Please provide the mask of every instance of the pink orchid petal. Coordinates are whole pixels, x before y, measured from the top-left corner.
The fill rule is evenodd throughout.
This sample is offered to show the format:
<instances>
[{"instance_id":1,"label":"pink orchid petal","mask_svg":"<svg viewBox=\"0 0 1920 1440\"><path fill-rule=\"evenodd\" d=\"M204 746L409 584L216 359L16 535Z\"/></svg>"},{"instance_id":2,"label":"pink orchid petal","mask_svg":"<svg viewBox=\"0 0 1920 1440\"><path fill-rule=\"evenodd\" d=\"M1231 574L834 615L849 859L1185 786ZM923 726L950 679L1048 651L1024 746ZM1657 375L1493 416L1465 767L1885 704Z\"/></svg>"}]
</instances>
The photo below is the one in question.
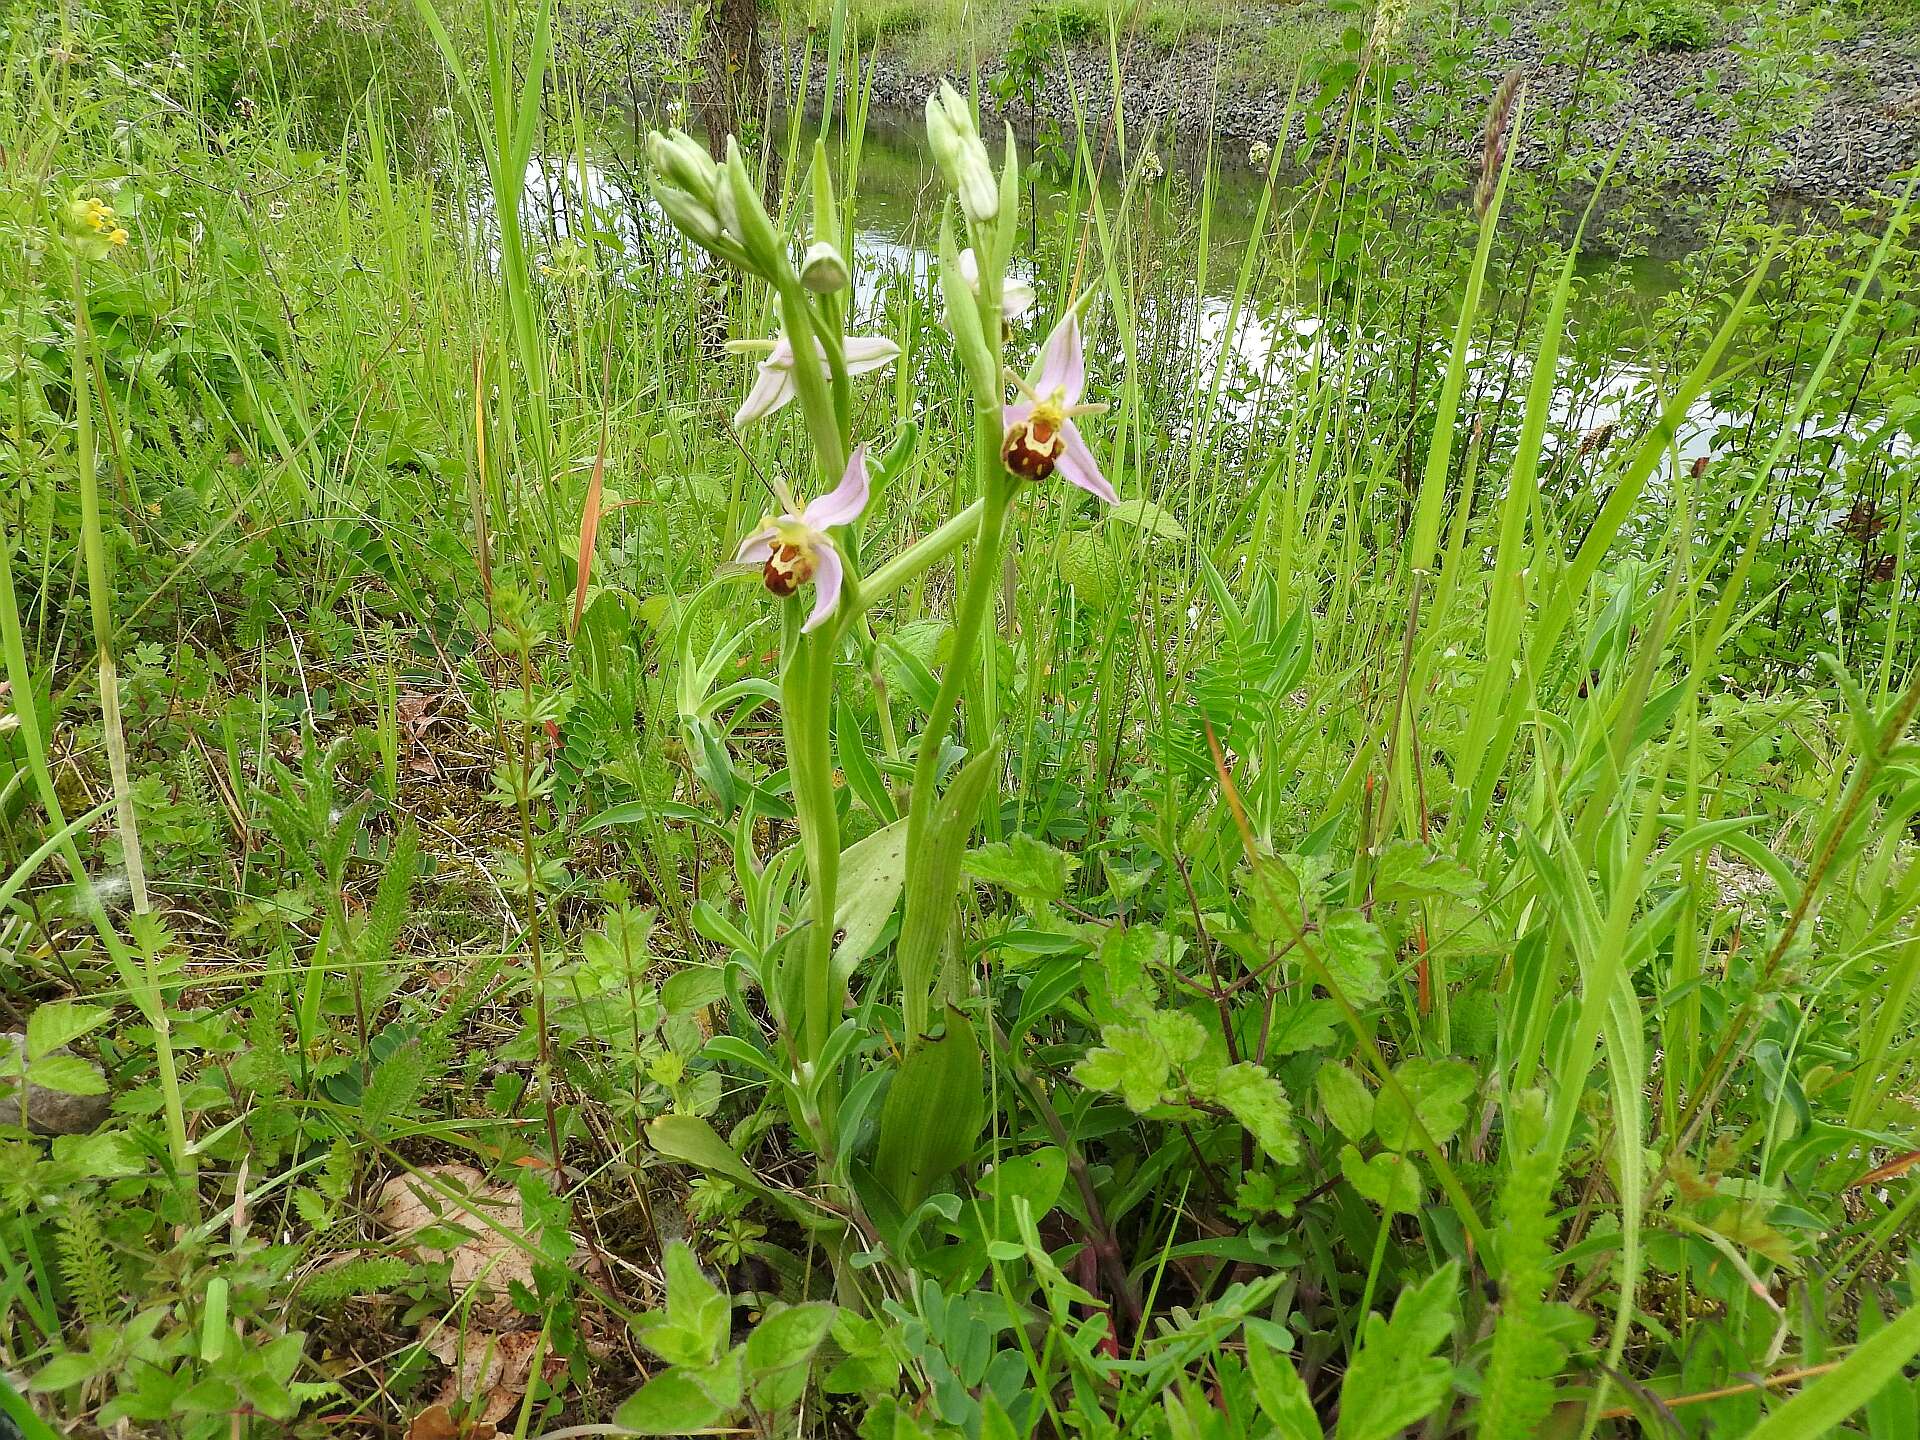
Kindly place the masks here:
<instances>
[{"instance_id":1,"label":"pink orchid petal","mask_svg":"<svg viewBox=\"0 0 1920 1440\"><path fill-rule=\"evenodd\" d=\"M806 524L823 531L829 528L850 523L862 514L869 500L869 478L866 460L866 449L864 445L854 449L843 478L834 490L810 502L806 507L802 518Z\"/></svg>"},{"instance_id":2,"label":"pink orchid petal","mask_svg":"<svg viewBox=\"0 0 1920 1440\"><path fill-rule=\"evenodd\" d=\"M1062 392L1066 406L1077 405L1084 390L1086 377L1084 356L1077 311L1070 308L1051 333L1042 352L1038 379L1034 389L1043 398L1049 398L1057 391Z\"/></svg>"},{"instance_id":3,"label":"pink orchid petal","mask_svg":"<svg viewBox=\"0 0 1920 1440\"><path fill-rule=\"evenodd\" d=\"M822 543L816 546L814 580L816 598L814 607L802 629L803 633L809 633L824 623L834 611L842 588L843 568L839 555L830 543Z\"/></svg>"},{"instance_id":4,"label":"pink orchid petal","mask_svg":"<svg viewBox=\"0 0 1920 1440\"><path fill-rule=\"evenodd\" d=\"M1055 465L1055 473L1110 505L1119 503L1117 493L1101 472L1095 458L1075 425L1070 419L1061 426L1062 449Z\"/></svg>"},{"instance_id":5,"label":"pink orchid petal","mask_svg":"<svg viewBox=\"0 0 1920 1440\"><path fill-rule=\"evenodd\" d=\"M792 400L797 392L792 370L791 351L787 349L785 363L781 363L781 352L777 351L759 364L755 384L733 418L734 429L741 429L754 421L776 412Z\"/></svg>"},{"instance_id":6,"label":"pink orchid petal","mask_svg":"<svg viewBox=\"0 0 1920 1440\"><path fill-rule=\"evenodd\" d=\"M772 556L772 542L776 534L770 527L751 534L742 541L734 558L735 564L763 564Z\"/></svg>"},{"instance_id":7,"label":"pink orchid petal","mask_svg":"<svg viewBox=\"0 0 1920 1440\"><path fill-rule=\"evenodd\" d=\"M1023 402L1005 406L1003 412L1003 431L1010 432L1018 425L1026 421L1031 415L1035 407L1031 402Z\"/></svg>"}]
</instances>

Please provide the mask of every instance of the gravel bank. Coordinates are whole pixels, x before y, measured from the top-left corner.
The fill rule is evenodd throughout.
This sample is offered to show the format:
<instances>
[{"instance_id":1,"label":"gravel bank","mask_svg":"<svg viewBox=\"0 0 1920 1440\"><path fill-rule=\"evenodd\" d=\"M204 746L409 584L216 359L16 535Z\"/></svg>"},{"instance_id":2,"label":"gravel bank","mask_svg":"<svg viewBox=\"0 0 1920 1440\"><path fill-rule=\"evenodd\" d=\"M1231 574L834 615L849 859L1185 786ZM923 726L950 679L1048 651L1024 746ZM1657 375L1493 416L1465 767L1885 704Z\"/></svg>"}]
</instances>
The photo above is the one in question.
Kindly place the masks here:
<instances>
[{"instance_id":1,"label":"gravel bank","mask_svg":"<svg viewBox=\"0 0 1920 1440\"><path fill-rule=\"evenodd\" d=\"M1865 32L1808 58L1827 75L1829 87L1809 121L1785 137L1789 160L1773 181L1777 199L1815 204L1866 201L1899 172L1920 162L1920 35ZM1608 45L1598 62L1625 95L1624 104L1591 125L1595 139L1607 147L1626 133L1640 183L1677 198L1702 192L1739 158L1735 117L1715 113L1696 92L1730 93L1744 63L1733 44L1690 52L1648 52ZM1217 144L1241 147L1275 139L1286 111L1288 76L1265 83L1212 79L1211 51L1197 46L1169 51L1140 45L1125 60L1124 98L1130 134L1152 133L1159 144L1188 145L1212 136ZM1549 8L1520 12L1509 35L1488 34L1474 51L1470 69L1488 92L1516 65L1528 71L1533 124L1520 163L1537 162L1546 152L1576 91L1576 67L1547 61L1542 31L1553 23ZM1047 80L1039 100L1040 114L1066 120L1075 92L1088 115L1107 116L1114 96L1105 42L1071 53L1066 71ZM938 78L882 55L875 81L875 108L884 111L917 111ZM817 62L808 82L810 96L818 100L824 66ZM1456 137L1462 148L1478 145L1477 134ZM1029 118L1023 105L1012 118L1019 129ZM1417 77L1422 57L1416 40L1411 57ZM1578 103L1593 104L1591 77Z\"/></svg>"}]
</instances>

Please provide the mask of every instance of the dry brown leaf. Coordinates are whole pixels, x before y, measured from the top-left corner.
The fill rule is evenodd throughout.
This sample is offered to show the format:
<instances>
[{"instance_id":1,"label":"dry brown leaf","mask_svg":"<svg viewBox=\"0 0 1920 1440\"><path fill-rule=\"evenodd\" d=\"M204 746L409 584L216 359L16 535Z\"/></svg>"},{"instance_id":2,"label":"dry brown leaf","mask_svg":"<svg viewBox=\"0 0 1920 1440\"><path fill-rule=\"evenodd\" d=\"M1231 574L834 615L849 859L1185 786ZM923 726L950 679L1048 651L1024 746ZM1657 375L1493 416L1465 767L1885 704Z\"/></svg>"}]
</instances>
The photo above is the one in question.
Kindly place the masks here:
<instances>
[{"instance_id":1,"label":"dry brown leaf","mask_svg":"<svg viewBox=\"0 0 1920 1440\"><path fill-rule=\"evenodd\" d=\"M531 1290L534 1284L530 1256L515 1240L526 1229L518 1192L510 1187L488 1183L482 1173L471 1166L449 1164L424 1167L419 1172L394 1177L380 1191L379 1220L402 1239L443 1220L460 1226L471 1234L451 1251L451 1284L457 1298L475 1291L471 1320L485 1331L518 1328L533 1322L511 1304L509 1287L514 1280Z\"/></svg>"},{"instance_id":2,"label":"dry brown leaf","mask_svg":"<svg viewBox=\"0 0 1920 1440\"><path fill-rule=\"evenodd\" d=\"M489 1423L466 1426L455 1420L448 1406L442 1403L435 1403L418 1413L409 1424L405 1440L493 1440L497 1433L496 1425Z\"/></svg>"},{"instance_id":3,"label":"dry brown leaf","mask_svg":"<svg viewBox=\"0 0 1920 1440\"><path fill-rule=\"evenodd\" d=\"M540 1337L537 1332L523 1330L504 1333L459 1332L443 1325L422 1335L425 1348L450 1369L435 1400L448 1408L478 1400L478 1405L468 1417L470 1424L491 1428L512 1413L526 1391ZM543 1371L548 1379L556 1375L565 1362L551 1355Z\"/></svg>"}]
</instances>

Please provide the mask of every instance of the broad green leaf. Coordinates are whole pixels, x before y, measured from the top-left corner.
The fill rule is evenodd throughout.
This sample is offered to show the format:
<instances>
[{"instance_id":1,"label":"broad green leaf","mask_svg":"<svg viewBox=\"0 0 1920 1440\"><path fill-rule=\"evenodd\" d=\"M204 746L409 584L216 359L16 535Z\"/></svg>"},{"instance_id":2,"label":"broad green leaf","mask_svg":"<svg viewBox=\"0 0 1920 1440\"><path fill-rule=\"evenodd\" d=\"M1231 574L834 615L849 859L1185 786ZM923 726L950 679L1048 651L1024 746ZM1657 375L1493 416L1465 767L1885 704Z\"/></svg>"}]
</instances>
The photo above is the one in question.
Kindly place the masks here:
<instances>
[{"instance_id":1,"label":"broad green leaf","mask_svg":"<svg viewBox=\"0 0 1920 1440\"><path fill-rule=\"evenodd\" d=\"M901 984L903 1018L911 1048L930 1027L933 979L953 928L962 852L978 818L988 784L998 774L999 752L991 743L963 766L945 793L937 798L925 841L909 859L906 887L906 908L896 955Z\"/></svg>"},{"instance_id":2,"label":"broad green leaf","mask_svg":"<svg viewBox=\"0 0 1920 1440\"><path fill-rule=\"evenodd\" d=\"M1418 1057L1404 1062L1392 1072L1405 1098L1392 1086L1384 1086L1375 1099L1374 1126L1383 1144L1397 1152L1420 1146L1421 1141L1412 1119L1416 1113L1435 1143L1444 1143L1460 1129L1466 1117L1466 1103L1479 1082L1471 1065L1459 1059L1434 1060Z\"/></svg>"},{"instance_id":3,"label":"broad green leaf","mask_svg":"<svg viewBox=\"0 0 1920 1440\"><path fill-rule=\"evenodd\" d=\"M26 1030L28 1055L39 1057L45 1056L96 1028L111 1017L112 1011L108 1008L72 1002L53 1002L39 1005L29 1017Z\"/></svg>"},{"instance_id":4,"label":"broad green leaf","mask_svg":"<svg viewBox=\"0 0 1920 1440\"><path fill-rule=\"evenodd\" d=\"M827 1302L808 1302L771 1311L752 1332L745 1345L746 1366L756 1407L768 1411L780 1411L798 1400L804 1391L808 1375L808 1365L833 1323L836 1307Z\"/></svg>"},{"instance_id":5,"label":"broad green leaf","mask_svg":"<svg viewBox=\"0 0 1920 1440\"><path fill-rule=\"evenodd\" d=\"M909 1052L897 1072L883 1106L875 1155L875 1172L904 1213L911 1213L944 1177L971 1158L985 1111L984 1069L981 1053L974 1035L959 1012L948 1009L946 1033Z\"/></svg>"},{"instance_id":6,"label":"broad green leaf","mask_svg":"<svg viewBox=\"0 0 1920 1440\"><path fill-rule=\"evenodd\" d=\"M665 1313L654 1312L647 1324L638 1331L643 1344L674 1366L703 1368L715 1364L725 1352L730 1330L732 1305L729 1296L706 1277L686 1243L675 1241L667 1247L664 1258L667 1292Z\"/></svg>"},{"instance_id":7,"label":"broad green leaf","mask_svg":"<svg viewBox=\"0 0 1920 1440\"><path fill-rule=\"evenodd\" d=\"M37 1371L27 1388L35 1392L45 1392L62 1389L89 1379L103 1368L106 1360L84 1352L69 1352L56 1356Z\"/></svg>"},{"instance_id":8,"label":"broad green leaf","mask_svg":"<svg viewBox=\"0 0 1920 1440\"><path fill-rule=\"evenodd\" d=\"M1359 1346L1341 1385L1337 1440L1391 1440L1432 1414L1450 1393L1452 1368L1448 1359L1433 1354L1452 1332L1458 1279L1458 1263L1450 1262L1425 1281L1400 1292L1389 1321L1376 1312L1366 1316Z\"/></svg>"},{"instance_id":9,"label":"broad green leaf","mask_svg":"<svg viewBox=\"0 0 1920 1440\"><path fill-rule=\"evenodd\" d=\"M1416 1162L1410 1157L1384 1152L1363 1160L1358 1150L1350 1144L1343 1146L1340 1155L1342 1172L1360 1195L1388 1213L1411 1213L1418 1209L1423 1191L1421 1178Z\"/></svg>"},{"instance_id":10,"label":"broad green leaf","mask_svg":"<svg viewBox=\"0 0 1920 1440\"><path fill-rule=\"evenodd\" d=\"M1106 510L1106 520L1110 523L1118 523L1134 527L1152 538L1179 542L1187 538L1187 530L1168 510L1151 500L1140 496L1122 501Z\"/></svg>"},{"instance_id":11,"label":"broad green leaf","mask_svg":"<svg viewBox=\"0 0 1920 1440\"><path fill-rule=\"evenodd\" d=\"M647 1127L648 1141L658 1153L678 1162L749 1185L758 1185L749 1169L706 1120L682 1113L657 1116Z\"/></svg>"},{"instance_id":12,"label":"broad green leaf","mask_svg":"<svg viewBox=\"0 0 1920 1440\"><path fill-rule=\"evenodd\" d=\"M613 1418L616 1426L645 1435L680 1436L714 1428L731 1416L743 1395L739 1352L735 1351L709 1370L675 1366L655 1376L617 1409Z\"/></svg>"},{"instance_id":13,"label":"broad green leaf","mask_svg":"<svg viewBox=\"0 0 1920 1440\"><path fill-rule=\"evenodd\" d=\"M1098 532L1075 529L1062 538L1058 555L1057 570L1062 580L1072 587L1081 601L1096 608L1103 607L1113 595L1117 565L1109 547Z\"/></svg>"},{"instance_id":14,"label":"broad green leaf","mask_svg":"<svg viewBox=\"0 0 1920 1440\"><path fill-rule=\"evenodd\" d=\"M968 875L1007 890L1022 899L1037 905L1058 902L1063 898L1072 875L1079 865L1078 858L1025 834L1016 834L1007 841L978 847L964 856L961 869Z\"/></svg>"},{"instance_id":15,"label":"broad green leaf","mask_svg":"<svg viewBox=\"0 0 1920 1440\"><path fill-rule=\"evenodd\" d=\"M1316 1078L1316 1086L1322 1107L1333 1124L1347 1139L1358 1142L1370 1134L1374 1126L1375 1100L1358 1075L1345 1065L1334 1060L1321 1065Z\"/></svg>"},{"instance_id":16,"label":"broad green leaf","mask_svg":"<svg viewBox=\"0 0 1920 1440\"><path fill-rule=\"evenodd\" d=\"M893 912L904 885L906 870L906 821L902 819L862 838L842 852L834 922L843 935L835 953L836 964L848 968L870 955Z\"/></svg>"}]
</instances>

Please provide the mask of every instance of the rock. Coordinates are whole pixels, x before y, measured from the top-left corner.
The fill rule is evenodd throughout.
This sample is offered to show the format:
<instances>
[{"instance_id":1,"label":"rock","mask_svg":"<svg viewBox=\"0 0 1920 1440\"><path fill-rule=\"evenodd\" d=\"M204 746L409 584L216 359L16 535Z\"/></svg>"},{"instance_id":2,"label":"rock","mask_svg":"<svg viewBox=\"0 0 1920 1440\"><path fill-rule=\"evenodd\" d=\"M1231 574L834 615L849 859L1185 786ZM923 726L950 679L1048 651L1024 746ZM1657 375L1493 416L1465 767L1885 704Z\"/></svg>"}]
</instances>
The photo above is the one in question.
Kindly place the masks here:
<instances>
[{"instance_id":1,"label":"rock","mask_svg":"<svg viewBox=\"0 0 1920 1440\"><path fill-rule=\"evenodd\" d=\"M72 1095L27 1083L25 1099L26 1123L31 1132L42 1135L77 1135L91 1132L105 1120L110 1110L110 1095ZM0 1032L0 1110L4 1115L4 1123L19 1123L20 1103L17 1091L26 1036L20 1032Z\"/></svg>"}]
</instances>

